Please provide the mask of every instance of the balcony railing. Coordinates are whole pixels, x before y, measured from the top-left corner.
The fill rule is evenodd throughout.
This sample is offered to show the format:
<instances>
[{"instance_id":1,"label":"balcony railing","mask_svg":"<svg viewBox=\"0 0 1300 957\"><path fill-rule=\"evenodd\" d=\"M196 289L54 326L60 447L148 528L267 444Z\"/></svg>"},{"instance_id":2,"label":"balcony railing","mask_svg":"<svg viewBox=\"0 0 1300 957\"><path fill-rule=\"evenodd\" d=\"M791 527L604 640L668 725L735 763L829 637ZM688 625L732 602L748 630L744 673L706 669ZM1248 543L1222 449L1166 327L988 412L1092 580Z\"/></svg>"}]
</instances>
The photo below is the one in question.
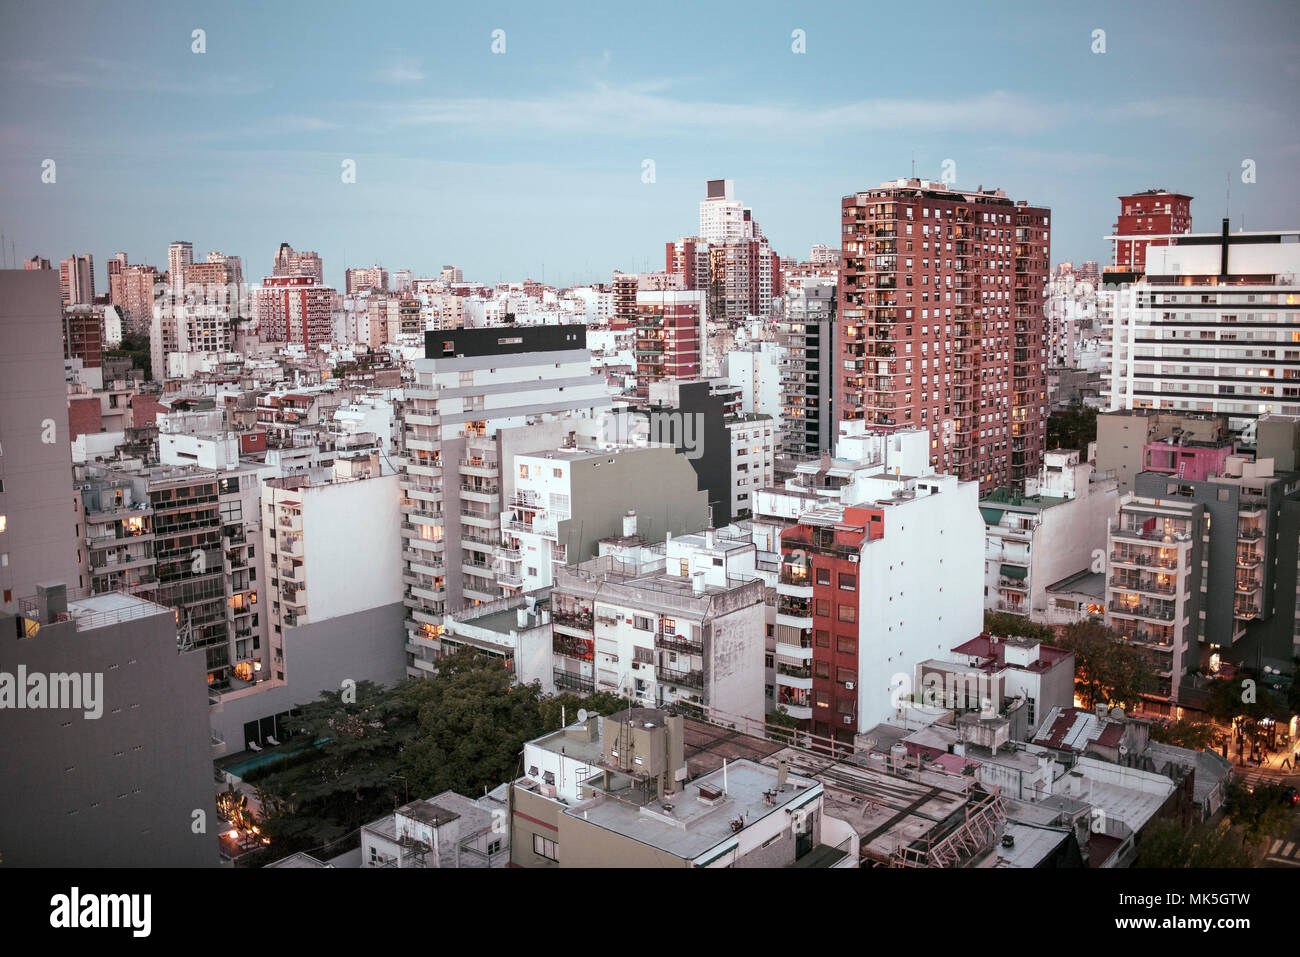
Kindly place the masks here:
<instances>
[{"instance_id":1,"label":"balcony railing","mask_svg":"<svg viewBox=\"0 0 1300 957\"><path fill-rule=\"evenodd\" d=\"M1156 606L1146 605L1130 606L1112 601L1108 607L1111 612L1127 616L1131 616L1168 621L1173 621L1175 614L1173 608L1161 608Z\"/></svg>"},{"instance_id":2,"label":"balcony railing","mask_svg":"<svg viewBox=\"0 0 1300 957\"><path fill-rule=\"evenodd\" d=\"M658 681L692 688L703 691L705 685L703 672L699 671L679 671L662 666L657 669Z\"/></svg>"},{"instance_id":3,"label":"balcony railing","mask_svg":"<svg viewBox=\"0 0 1300 957\"><path fill-rule=\"evenodd\" d=\"M553 670L553 680L556 687L561 690L580 692L589 694L594 691L594 679L558 669Z\"/></svg>"},{"instance_id":4,"label":"balcony railing","mask_svg":"<svg viewBox=\"0 0 1300 957\"><path fill-rule=\"evenodd\" d=\"M656 648L679 653L688 654L702 655L704 650L702 641L696 641L679 636L662 634L656 634L655 643Z\"/></svg>"},{"instance_id":5,"label":"balcony railing","mask_svg":"<svg viewBox=\"0 0 1300 957\"><path fill-rule=\"evenodd\" d=\"M790 677L807 679L812 677L812 670L811 666L795 666L783 663L777 663L775 669L778 674Z\"/></svg>"}]
</instances>

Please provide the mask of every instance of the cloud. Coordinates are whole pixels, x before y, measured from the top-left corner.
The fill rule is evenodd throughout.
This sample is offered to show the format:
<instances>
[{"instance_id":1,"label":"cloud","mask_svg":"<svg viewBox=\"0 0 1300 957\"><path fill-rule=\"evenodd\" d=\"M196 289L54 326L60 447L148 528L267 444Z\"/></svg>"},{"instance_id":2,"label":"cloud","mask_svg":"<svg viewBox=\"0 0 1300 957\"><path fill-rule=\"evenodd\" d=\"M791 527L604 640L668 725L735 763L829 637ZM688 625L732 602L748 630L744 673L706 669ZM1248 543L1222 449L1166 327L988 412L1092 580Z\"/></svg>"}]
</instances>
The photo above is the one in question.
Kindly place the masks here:
<instances>
[{"instance_id":1,"label":"cloud","mask_svg":"<svg viewBox=\"0 0 1300 957\"><path fill-rule=\"evenodd\" d=\"M55 63L42 60L25 59L8 61L3 66L4 71L19 75L21 81L48 88L104 90L124 92L151 92L182 94L219 91L230 96L258 92L263 86L237 74L216 74L198 69L179 75L156 70L133 60L71 55Z\"/></svg>"},{"instance_id":2,"label":"cloud","mask_svg":"<svg viewBox=\"0 0 1300 957\"><path fill-rule=\"evenodd\" d=\"M374 73L374 77L377 81L388 84L399 85L420 82L428 78L420 67L419 61L409 57L397 57L385 66Z\"/></svg>"}]
</instances>

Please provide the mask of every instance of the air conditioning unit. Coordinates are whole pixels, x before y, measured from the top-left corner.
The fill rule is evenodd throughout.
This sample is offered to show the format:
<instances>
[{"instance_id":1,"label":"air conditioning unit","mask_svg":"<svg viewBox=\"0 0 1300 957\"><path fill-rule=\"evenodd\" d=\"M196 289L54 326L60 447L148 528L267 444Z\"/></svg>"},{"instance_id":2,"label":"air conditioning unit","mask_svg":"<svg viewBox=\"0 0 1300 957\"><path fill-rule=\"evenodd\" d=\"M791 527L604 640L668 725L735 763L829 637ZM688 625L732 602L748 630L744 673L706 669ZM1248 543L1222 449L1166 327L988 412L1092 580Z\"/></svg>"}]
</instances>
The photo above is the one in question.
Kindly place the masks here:
<instances>
[{"instance_id":1,"label":"air conditioning unit","mask_svg":"<svg viewBox=\"0 0 1300 957\"><path fill-rule=\"evenodd\" d=\"M844 724L849 725L853 724L853 715L845 715L843 718Z\"/></svg>"},{"instance_id":2,"label":"air conditioning unit","mask_svg":"<svg viewBox=\"0 0 1300 957\"><path fill-rule=\"evenodd\" d=\"M855 563L859 562L859 555L855 554L850 554L848 557L850 562Z\"/></svg>"},{"instance_id":3,"label":"air conditioning unit","mask_svg":"<svg viewBox=\"0 0 1300 957\"><path fill-rule=\"evenodd\" d=\"M854 690L855 684L854 682L848 681L844 683L847 690Z\"/></svg>"}]
</instances>

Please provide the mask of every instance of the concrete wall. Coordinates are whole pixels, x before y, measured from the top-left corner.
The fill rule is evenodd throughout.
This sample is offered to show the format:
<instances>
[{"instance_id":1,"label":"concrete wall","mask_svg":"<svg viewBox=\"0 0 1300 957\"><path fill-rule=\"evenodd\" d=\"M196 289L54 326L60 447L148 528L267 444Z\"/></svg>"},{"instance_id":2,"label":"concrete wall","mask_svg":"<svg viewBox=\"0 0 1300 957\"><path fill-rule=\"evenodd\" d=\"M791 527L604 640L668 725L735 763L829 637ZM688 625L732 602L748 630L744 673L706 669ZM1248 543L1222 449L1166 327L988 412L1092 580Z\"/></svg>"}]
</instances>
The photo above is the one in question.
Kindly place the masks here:
<instances>
[{"instance_id":1,"label":"concrete wall","mask_svg":"<svg viewBox=\"0 0 1300 957\"><path fill-rule=\"evenodd\" d=\"M512 786L511 791L511 804L510 861L513 866L551 868L559 867L558 861L547 860L534 852L534 836L538 835L557 844L557 857L559 853L561 805L554 801Z\"/></svg>"},{"instance_id":2,"label":"concrete wall","mask_svg":"<svg viewBox=\"0 0 1300 957\"><path fill-rule=\"evenodd\" d=\"M223 696L221 708L211 715L212 730L224 737L228 754L245 750L244 723L285 712L295 706L318 699L323 690L338 690L343 679L366 680L389 686L405 679L404 628L405 606L399 602L284 630L284 643L286 684Z\"/></svg>"},{"instance_id":3,"label":"concrete wall","mask_svg":"<svg viewBox=\"0 0 1300 957\"><path fill-rule=\"evenodd\" d=\"M82 710L4 710L0 729L0 848L5 866L116 867L204 867L218 864L217 826L202 652L177 654L174 617L160 609L160 613L79 632L72 622L43 626L34 637L15 641L12 619L0 615L0 671L14 674L21 663L30 672L102 673L102 716L88 720ZM193 833L194 811L203 811L206 833Z\"/></svg>"},{"instance_id":4,"label":"concrete wall","mask_svg":"<svg viewBox=\"0 0 1300 957\"><path fill-rule=\"evenodd\" d=\"M303 549L308 621L319 621L402 601L401 516L401 494L396 473L357 481L317 485L296 490L302 501Z\"/></svg>"},{"instance_id":5,"label":"concrete wall","mask_svg":"<svg viewBox=\"0 0 1300 957\"><path fill-rule=\"evenodd\" d=\"M678 535L701 530L708 525L708 494L697 488L696 475L688 459L669 448L619 450L612 465L605 459L586 459L572 463L572 519L557 523L558 543L567 546L568 564L596 557L598 538L622 535L622 517L629 509L637 511L637 532L650 542L663 541L667 533Z\"/></svg>"},{"instance_id":6,"label":"concrete wall","mask_svg":"<svg viewBox=\"0 0 1300 957\"><path fill-rule=\"evenodd\" d=\"M8 555L7 566L0 563L0 609L15 610L8 598L34 596L36 583L59 580L73 589L83 586L79 569L69 430L69 415L64 371L59 274L57 270L0 270L0 471L4 487L0 495L0 515L5 515L6 529L0 536L0 551Z\"/></svg>"}]
</instances>

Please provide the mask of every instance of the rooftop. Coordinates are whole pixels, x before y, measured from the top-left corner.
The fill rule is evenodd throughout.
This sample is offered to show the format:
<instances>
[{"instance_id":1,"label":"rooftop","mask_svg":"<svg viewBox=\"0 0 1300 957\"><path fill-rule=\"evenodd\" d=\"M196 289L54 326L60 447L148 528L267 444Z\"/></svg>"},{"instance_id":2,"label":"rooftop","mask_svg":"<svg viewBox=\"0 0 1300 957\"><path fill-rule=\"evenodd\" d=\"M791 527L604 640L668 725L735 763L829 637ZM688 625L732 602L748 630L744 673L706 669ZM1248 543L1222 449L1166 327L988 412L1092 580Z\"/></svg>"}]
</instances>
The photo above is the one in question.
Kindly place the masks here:
<instances>
[{"instance_id":1,"label":"rooftop","mask_svg":"<svg viewBox=\"0 0 1300 957\"><path fill-rule=\"evenodd\" d=\"M96 595L68 602L68 617L75 621L78 631L100 628L126 621L138 619L160 614L165 614L174 620L174 613L171 609L132 595L116 592Z\"/></svg>"},{"instance_id":2,"label":"rooftop","mask_svg":"<svg viewBox=\"0 0 1300 957\"><path fill-rule=\"evenodd\" d=\"M686 860L694 860L737 834L732 822L740 821L747 827L770 815L801 806L821 789L817 780L790 773L782 790L776 791L778 770L742 758L688 783L683 792L639 806L604 796L566 810L566 814ZM715 802L703 799L701 788L707 793L720 792L723 796Z\"/></svg>"},{"instance_id":3,"label":"rooftop","mask_svg":"<svg viewBox=\"0 0 1300 957\"><path fill-rule=\"evenodd\" d=\"M1085 569L1048 586L1047 591L1051 593L1076 593L1098 598L1105 597L1105 572L1095 572Z\"/></svg>"}]
</instances>

